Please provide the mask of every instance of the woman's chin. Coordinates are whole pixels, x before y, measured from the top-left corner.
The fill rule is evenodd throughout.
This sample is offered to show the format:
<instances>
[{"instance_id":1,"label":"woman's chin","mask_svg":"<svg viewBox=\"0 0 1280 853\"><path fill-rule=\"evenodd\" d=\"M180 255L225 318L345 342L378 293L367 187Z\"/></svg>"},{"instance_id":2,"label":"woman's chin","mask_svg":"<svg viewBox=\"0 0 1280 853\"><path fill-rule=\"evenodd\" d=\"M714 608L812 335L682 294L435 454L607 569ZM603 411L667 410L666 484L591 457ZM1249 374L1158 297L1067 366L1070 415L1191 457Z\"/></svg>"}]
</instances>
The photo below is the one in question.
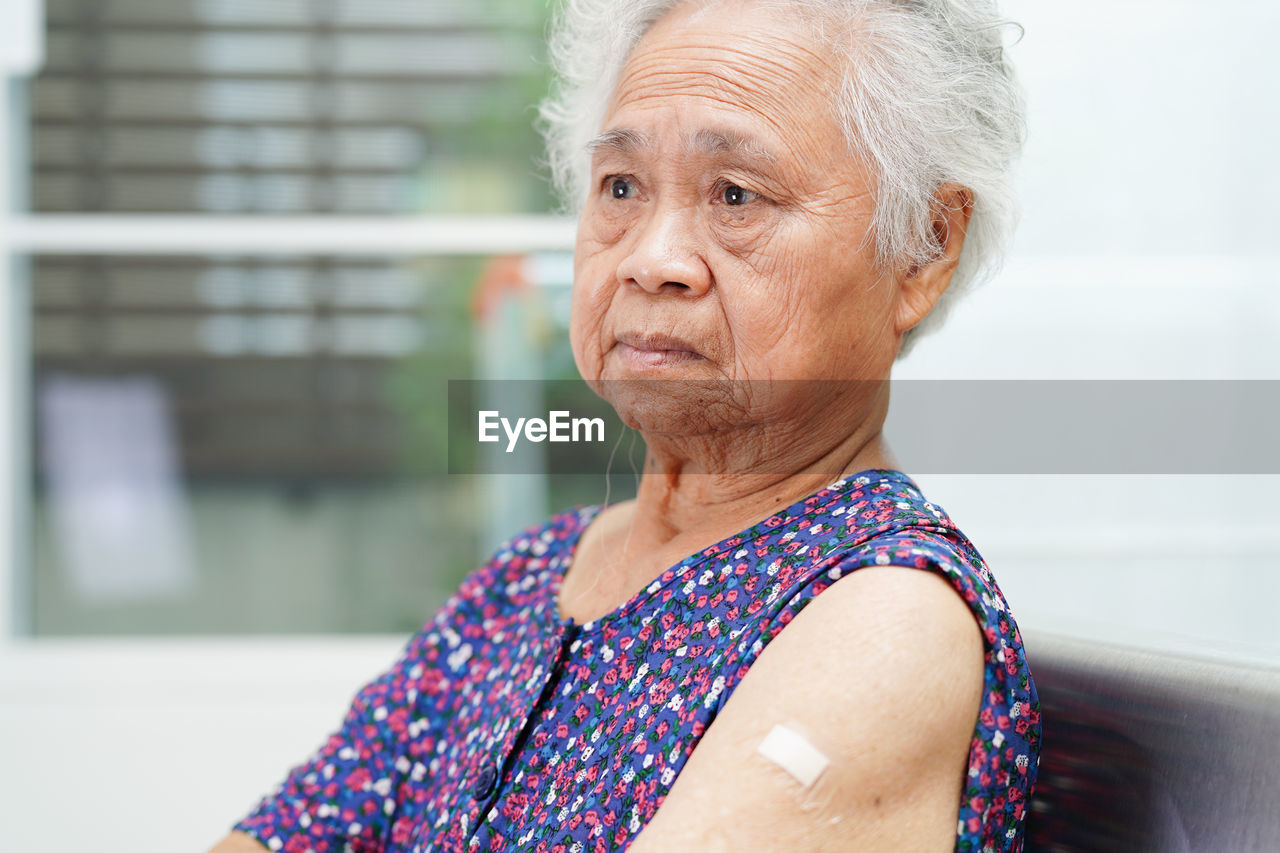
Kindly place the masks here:
<instances>
[{"instance_id":1,"label":"woman's chin","mask_svg":"<svg viewBox=\"0 0 1280 853\"><path fill-rule=\"evenodd\" d=\"M607 372L602 380L592 383L594 391L611 406L626 425L643 433L693 436L740 425L750 416L739 394L737 384L714 376L708 371L701 371L692 375L681 375L674 369L664 373L634 374Z\"/></svg>"}]
</instances>

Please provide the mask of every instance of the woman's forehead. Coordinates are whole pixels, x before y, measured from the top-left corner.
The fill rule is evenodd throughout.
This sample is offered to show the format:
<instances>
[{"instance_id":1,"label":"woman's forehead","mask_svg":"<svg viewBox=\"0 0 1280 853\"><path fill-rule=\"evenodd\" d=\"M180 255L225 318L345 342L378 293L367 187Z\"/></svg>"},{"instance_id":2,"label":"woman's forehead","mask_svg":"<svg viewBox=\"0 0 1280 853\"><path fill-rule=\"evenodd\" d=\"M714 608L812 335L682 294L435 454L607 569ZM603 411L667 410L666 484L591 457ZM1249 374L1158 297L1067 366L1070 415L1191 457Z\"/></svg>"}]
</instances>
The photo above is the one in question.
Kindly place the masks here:
<instances>
[{"instance_id":1,"label":"woman's forehead","mask_svg":"<svg viewBox=\"0 0 1280 853\"><path fill-rule=\"evenodd\" d=\"M634 131L634 136L599 139L609 146L620 141L634 148L639 141L651 141L636 122L643 123L646 113L657 111L684 119L700 115L715 115L727 129L704 127L706 121L681 121L695 127L681 145L732 152L751 150L758 155L780 146L787 150L798 144L828 145L841 133L829 106L836 83L832 62L818 51L806 26L795 19L765 8L749 7L740 15L704 13L696 18L680 7L655 24L629 57L613 96L612 107L604 123L605 136L616 130Z\"/></svg>"}]
</instances>

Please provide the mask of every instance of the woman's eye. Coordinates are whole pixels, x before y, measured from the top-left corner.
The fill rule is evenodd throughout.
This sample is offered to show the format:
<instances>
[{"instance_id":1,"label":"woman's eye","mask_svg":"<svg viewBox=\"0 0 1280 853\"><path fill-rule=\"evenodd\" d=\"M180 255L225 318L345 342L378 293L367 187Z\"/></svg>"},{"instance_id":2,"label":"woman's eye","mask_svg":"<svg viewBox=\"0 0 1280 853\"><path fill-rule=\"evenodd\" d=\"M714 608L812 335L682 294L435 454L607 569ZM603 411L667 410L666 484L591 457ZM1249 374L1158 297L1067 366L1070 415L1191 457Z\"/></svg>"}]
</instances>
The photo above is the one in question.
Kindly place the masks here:
<instances>
[{"instance_id":1,"label":"woman's eye","mask_svg":"<svg viewBox=\"0 0 1280 853\"><path fill-rule=\"evenodd\" d=\"M722 191L722 199L726 205L737 206L745 204L759 196L756 193L734 184L727 184Z\"/></svg>"},{"instance_id":2,"label":"woman's eye","mask_svg":"<svg viewBox=\"0 0 1280 853\"><path fill-rule=\"evenodd\" d=\"M612 178L609 183L609 189L611 197L615 199L627 199L632 197L634 191L629 181L623 178Z\"/></svg>"}]
</instances>

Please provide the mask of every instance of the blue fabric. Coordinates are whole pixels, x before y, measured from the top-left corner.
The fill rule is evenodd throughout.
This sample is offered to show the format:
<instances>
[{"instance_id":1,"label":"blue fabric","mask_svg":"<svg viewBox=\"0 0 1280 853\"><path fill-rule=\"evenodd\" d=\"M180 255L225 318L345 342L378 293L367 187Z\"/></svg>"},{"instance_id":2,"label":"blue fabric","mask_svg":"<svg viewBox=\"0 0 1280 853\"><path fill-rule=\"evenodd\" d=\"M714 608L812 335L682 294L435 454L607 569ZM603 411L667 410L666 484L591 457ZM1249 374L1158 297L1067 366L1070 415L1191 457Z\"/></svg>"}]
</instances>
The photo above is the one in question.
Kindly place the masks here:
<instances>
[{"instance_id":1,"label":"blue fabric","mask_svg":"<svg viewBox=\"0 0 1280 853\"><path fill-rule=\"evenodd\" d=\"M623 850L653 816L693 749L762 650L812 598L861 566L894 565L939 573L966 600L986 639L985 689L971 744L968 775L957 811L957 851L1018 851L1039 757L1039 703L1015 622L990 572L971 543L905 473L876 469L838 482L667 570L619 609L583 626L558 617L557 596L576 544L601 507L576 508L514 538L468 578L431 621L411 639L392 669L360 690L338 731L235 826L278 851L530 851L558 853Z\"/></svg>"}]
</instances>

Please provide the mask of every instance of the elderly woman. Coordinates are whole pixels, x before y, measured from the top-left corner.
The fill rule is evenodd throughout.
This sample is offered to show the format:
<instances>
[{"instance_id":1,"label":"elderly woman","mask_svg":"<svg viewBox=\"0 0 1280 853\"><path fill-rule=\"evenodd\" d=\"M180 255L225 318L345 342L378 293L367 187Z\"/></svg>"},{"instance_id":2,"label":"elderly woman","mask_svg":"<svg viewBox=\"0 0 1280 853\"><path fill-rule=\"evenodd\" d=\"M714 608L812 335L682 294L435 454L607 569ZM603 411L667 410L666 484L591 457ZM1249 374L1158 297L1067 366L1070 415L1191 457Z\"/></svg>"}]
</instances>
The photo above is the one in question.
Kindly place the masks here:
<instances>
[{"instance_id":1,"label":"elderly woman","mask_svg":"<svg viewBox=\"0 0 1280 853\"><path fill-rule=\"evenodd\" d=\"M647 458L635 501L570 510L518 535L475 572L411 642L393 668L359 692L341 728L215 848L336 851L866 851L1019 850L1038 761L1039 709L1019 634L997 585L972 544L897 466L881 433L891 364L958 290L991 264L1011 216L1006 171L1021 142L1020 104L989 3L978 0L572 0L555 36L562 85L545 111L555 173L582 206L576 249L571 343L580 372L646 438Z\"/></svg>"}]
</instances>

